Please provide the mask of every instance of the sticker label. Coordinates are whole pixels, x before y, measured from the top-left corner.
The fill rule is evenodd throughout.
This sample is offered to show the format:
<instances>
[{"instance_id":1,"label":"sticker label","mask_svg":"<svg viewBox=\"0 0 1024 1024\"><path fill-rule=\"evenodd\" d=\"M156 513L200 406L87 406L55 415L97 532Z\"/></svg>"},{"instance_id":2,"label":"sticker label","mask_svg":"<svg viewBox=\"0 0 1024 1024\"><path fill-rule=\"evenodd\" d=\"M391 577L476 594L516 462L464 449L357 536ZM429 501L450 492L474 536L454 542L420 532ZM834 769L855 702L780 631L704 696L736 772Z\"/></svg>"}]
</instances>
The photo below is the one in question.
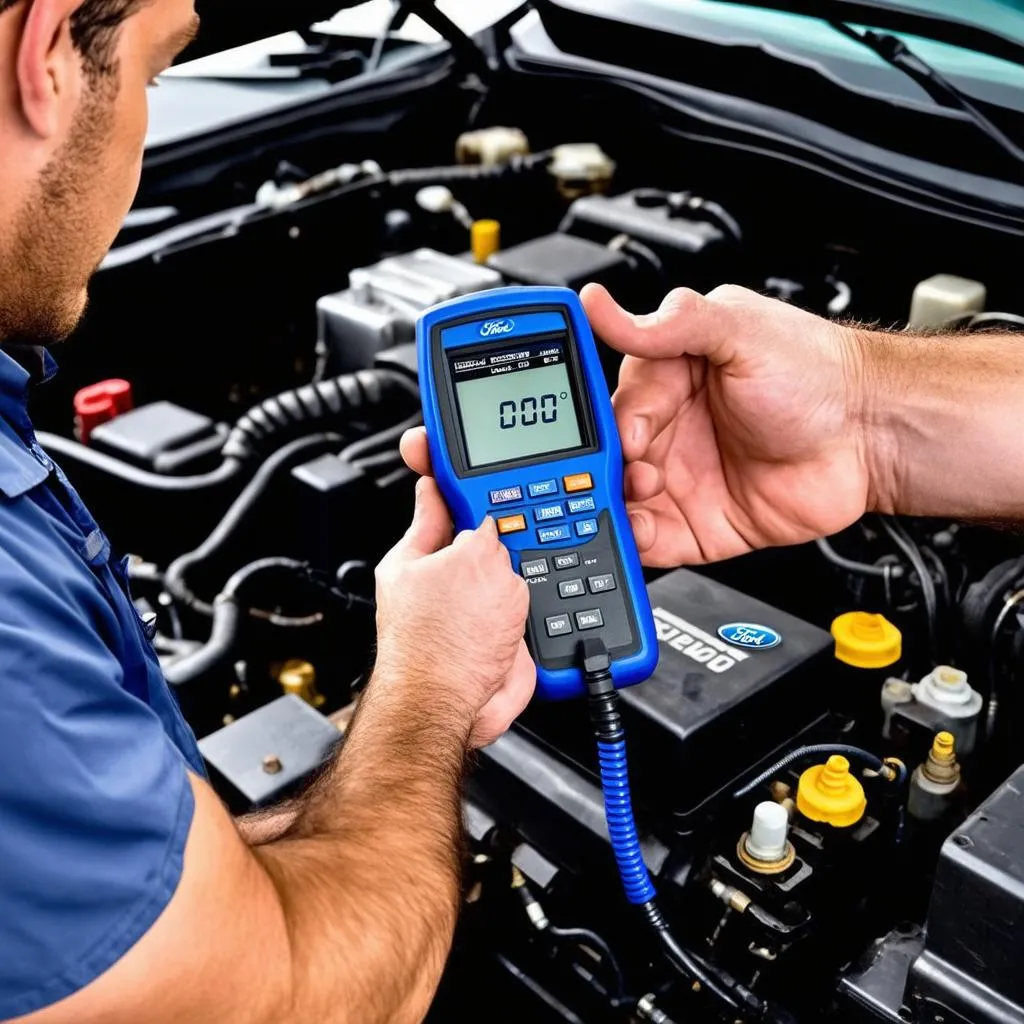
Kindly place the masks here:
<instances>
[{"instance_id":1,"label":"sticker label","mask_svg":"<svg viewBox=\"0 0 1024 1024\"><path fill-rule=\"evenodd\" d=\"M653 611L659 641L705 667L713 673L722 674L750 657L744 651L731 647L720 639L709 634L664 608L656 607Z\"/></svg>"},{"instance_id":2,"label":"sticker label","mask_svg":"<svg viewBox=\"0 0 1024 1024\"><path fill-rule=\"evenodd\" d=\"M779 646L783 640L779 632L769 627L754 623L736 622L720 626L717 632L719 636L730 644L749 650L766 650Z\"/></svg>"}]
</instances>

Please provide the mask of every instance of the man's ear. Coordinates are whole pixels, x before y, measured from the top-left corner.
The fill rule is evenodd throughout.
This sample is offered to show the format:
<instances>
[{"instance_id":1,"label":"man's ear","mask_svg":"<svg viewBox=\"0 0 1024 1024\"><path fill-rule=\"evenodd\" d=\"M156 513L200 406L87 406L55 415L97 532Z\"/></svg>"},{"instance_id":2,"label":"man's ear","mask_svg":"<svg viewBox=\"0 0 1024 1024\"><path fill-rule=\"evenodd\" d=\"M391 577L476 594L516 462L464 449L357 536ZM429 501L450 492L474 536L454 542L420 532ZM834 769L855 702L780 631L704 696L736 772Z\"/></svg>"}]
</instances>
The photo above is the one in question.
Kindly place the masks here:
<instances>
[{"instance_id":1,"label":"man's ear","mask_svg":"<svg viewBox=\"0 0 1024 1024\"><path fill-rule=\"evenodd\" d=\"M17 56L16 75L22 112L29 128L41 138L53 138L69 121L81 95L83 76L80 56L73 46L71 36L71 16L83 0L28 0Z\"/></svg>"}]
</instances>

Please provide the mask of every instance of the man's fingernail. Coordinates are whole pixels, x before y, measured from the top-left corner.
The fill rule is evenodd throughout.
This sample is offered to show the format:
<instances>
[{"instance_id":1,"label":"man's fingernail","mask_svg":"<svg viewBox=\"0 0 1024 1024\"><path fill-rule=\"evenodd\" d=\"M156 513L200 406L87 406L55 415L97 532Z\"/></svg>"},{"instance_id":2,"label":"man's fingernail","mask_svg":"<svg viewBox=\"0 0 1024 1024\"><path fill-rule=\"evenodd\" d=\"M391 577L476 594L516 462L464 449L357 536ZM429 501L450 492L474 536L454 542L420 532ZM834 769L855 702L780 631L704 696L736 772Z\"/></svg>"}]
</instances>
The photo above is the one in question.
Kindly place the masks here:
<instances>
[{"instance_id":1,"label":"man's fingernail","mask_svg":"<svg viewBox=\"0 0 1024 1024\"><path fill-rule=\"evenodd\" d=\"M645 517L641 514L636 512L630 512L629 517L635 540L639 548L647 547L646 540L647 526Z\"/></svg>"},{"instance_id":2,"label":"man's fingernail","mask_svg":"<svg viewBox=\"0 0 1024 1024\"><path fill-rule=\"evenodd\" d=\"M651 424L648 418L644 416L638 416L634 420L630 433L630 438L633 445L638 449L642 451L648 447L649 443L651 428Z\"/></svg>"}]
</instances>

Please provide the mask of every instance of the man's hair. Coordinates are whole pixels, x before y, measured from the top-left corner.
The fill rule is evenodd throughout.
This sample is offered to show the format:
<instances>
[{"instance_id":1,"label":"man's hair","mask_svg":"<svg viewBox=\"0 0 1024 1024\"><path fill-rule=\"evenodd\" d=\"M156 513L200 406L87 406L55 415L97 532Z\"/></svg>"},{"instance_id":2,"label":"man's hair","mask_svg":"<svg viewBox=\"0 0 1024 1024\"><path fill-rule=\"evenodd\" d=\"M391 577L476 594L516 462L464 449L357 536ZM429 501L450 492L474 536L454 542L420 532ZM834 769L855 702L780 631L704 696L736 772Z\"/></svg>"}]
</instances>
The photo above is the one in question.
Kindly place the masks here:
<instances>
[{"instance_id":1,"label":"man's hair","mask_svg":"<svg viewBox=\"0 0 1024 1024\"><path fill-rule=\"evenodd\" d=\"M118 29L127 17L142 4L143 0L84 0L71 16L71 34L74 45L81 55L87 73L93 78L110 75L116 72L117 64L114 54ZM0 14L13 7L24 0L0 0Z\"/></svg>"}]
</instances>

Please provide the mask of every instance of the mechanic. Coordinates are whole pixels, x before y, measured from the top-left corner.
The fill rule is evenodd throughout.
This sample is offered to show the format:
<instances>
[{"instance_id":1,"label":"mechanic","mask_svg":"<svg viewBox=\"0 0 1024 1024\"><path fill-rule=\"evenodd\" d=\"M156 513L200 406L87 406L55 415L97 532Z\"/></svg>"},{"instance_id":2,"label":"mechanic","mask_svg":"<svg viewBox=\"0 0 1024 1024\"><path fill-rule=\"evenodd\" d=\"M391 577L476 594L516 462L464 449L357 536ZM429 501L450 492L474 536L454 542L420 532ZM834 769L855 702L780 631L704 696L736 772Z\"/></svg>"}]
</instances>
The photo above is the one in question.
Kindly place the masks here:
<instances>
[{"instance_id":1,"label":"mechanic","mask_svg":"<svg viewBox=\"0 0 1024 1024\"><path fill-rule=\"evenodd\" d=\"M125 569L65 478L36 443L26 410L29 387L54 369L45 346L71 333L84 308L88 276L116 235L138 182L146 124L146 87L196 32L191 0L0 0L0 560L0 1017L41 1023L417 1021L425 1014L447 955L459 903L460 788L467 751L500 735L530 697L534 671L522 639L528 600L490 521L452 540L450 521L433 481L420 480L413 524L378 568L378 658L341 754L305 797L270 814L233 821L206 782L194 738L178 712L126 592ZM598 334L626 354L616 404L625 447L634 527L645 558L652 566L701 561L835 532L869 510L1019 518L1024 491L1017 445L1023 404L1014 392L1024 369L1019 341L981 336L949 342L898 337L841 327L739 289L672 293L655 316L632 317L592 287L585 297ZM420 431L402 439L407 462L427 473L426 441Z\"/></svg>"},{"instance_id":2,"label":"mechanic","mask_svg":"<svg viewBox=\"0 0 1024 1024\"><path fill-rule=\"evenodd\" d=\"M146 86L194 36L192 0L0 0L0 526L0 1018L51 1024L166 1022L402 1022L422 1019L443 969L460 901L460 789L467 750L499 735L531 696L535 672L522 638L529 599L490 520L452 541L449 517L433 481L419 481L413 525L378 568L379 645L376 667L340 756L303 800L272 815L234 822L208 785L193 735L178 711L126 591L126 570L64 476L36 443L25 406L31 383L53 373L45 345L69 334L83 311L88 278L117 233L137 187L146 128Z\"/></svg>"}]
</instances>

